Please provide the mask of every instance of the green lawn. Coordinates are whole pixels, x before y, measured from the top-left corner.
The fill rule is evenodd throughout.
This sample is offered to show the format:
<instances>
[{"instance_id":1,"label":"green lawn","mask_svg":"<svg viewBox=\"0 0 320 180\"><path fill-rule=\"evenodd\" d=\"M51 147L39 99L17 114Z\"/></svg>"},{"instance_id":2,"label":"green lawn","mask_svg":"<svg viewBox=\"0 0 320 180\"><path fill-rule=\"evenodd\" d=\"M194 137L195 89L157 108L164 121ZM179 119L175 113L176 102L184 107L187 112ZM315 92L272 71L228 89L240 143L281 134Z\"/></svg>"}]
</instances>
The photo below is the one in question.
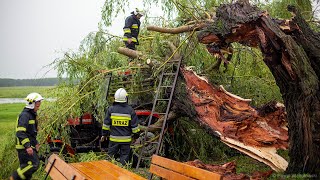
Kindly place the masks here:
<instances>
[{"instance_id":1,"label":"green lawn","mask_svg":"<svg viewBox=\"0 0 320 180\"><path fill-rule=\"evenodd\" d=\"M10 135L9 133L14 133L15 131L15 126L17 118L20 112L21 112L25 105L21 103L16 103L14 104L0 104L0 152L2 151L3 145L6 143L4 143Z\"/></svg>"},{"instance_id":2,"label":"green lawn","mask_svg":"<svg viewBox=\"0 0 320 180\"><path fill-rule=\"evenodd\" d=\"M36 92L40 94L44 97L48 97L48 96L50 93L50 89L56 87L54 86L30 86L22 87L18 86L20 87L0 87L0 98L25 98L28 94L32 92Z\"/></svg>"}]
</instances>

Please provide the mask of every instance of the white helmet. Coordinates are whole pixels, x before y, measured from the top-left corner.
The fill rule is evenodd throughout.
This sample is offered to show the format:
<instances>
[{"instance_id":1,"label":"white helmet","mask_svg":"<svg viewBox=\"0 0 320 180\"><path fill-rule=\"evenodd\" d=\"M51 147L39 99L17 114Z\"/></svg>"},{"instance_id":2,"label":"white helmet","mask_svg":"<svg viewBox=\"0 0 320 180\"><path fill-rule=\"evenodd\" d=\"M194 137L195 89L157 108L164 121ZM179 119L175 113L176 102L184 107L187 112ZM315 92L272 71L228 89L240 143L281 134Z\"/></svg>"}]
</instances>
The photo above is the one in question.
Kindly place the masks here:
<instances>
[{"instance_id":1,"label":"white helmet","mask_svg":"<svg viewBox=\"0 0 320 180\"><path fill-rule=\"evenodd\" d=\"M146 15L145 14L145 12L144 11L137 8L136 8L134 12L134 15L138 15L138 14L142 16Z\"/></svg>"},{"instance_id":2,"label":"white helmet","mask_svg":"<svg viewBox=\"0 0 320 180\"><path fill-rule=\"evenodd\" d=\"M127 95L128 95L125 89L123 88L119 88L116 92L114 96L115 100L115 102L119 102L124 103L122 102L127 102Z\"/></svg>"},{"instance_id":3,"label":"white helmet","mask_svg":"<svg viewBox=\"0 0 320 180\"><path fill-rule=\"evenodd\" d=\"M40 94L33 92L35 93L31 93L28 95L27 96L25 99L27 101L26 104L27 105L26 108L33 109L34 109L35 103L35 102L40 101L44 99Z\"/></svg>"}]
</instances>

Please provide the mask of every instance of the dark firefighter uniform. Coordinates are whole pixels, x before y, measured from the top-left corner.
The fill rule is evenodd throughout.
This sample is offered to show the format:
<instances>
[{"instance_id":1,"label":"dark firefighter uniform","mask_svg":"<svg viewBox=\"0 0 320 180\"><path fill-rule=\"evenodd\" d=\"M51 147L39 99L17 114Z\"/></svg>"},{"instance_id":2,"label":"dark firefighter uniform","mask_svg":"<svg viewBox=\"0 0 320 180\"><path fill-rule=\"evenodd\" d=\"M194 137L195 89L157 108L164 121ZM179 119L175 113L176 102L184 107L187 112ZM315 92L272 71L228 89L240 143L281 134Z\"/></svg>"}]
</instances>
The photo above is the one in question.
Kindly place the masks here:
<instances>
[{"instance_id":1,"label":"dark firefighter uniform","mask_svg":"<svg viewBox=\"0 0 320 180\"><path fill-rule=\"evenodd\" d=\"M139 45L138 37L140 28L140 20L135 16L137 15L132 14L132 15L127 17L125 21L125 25L123 29L124 33L124 37L123 40L127 48L134 50L136 49L135 46L135 45ZM126 41L128 41L128 38L132 38L132 42L130 44Z\"/></svg>"},{"instance_id":2,"label":"dark firefighter uniform","mask_svg":"<svg viewBox=\"0 0 320 180\"><path fill-rule=\"evenodd\" d=\"M119 151L120 153L120 164L125 165L129 160L130 149L131 135L139 132L140 130L138 124L138 118L133 108L126 103L115 102L112 106L108 108L102 129L103 129L102 134L103 136L107 136L110 132L109 140L109 144L108 155L113 158Z\"/></svg>"},{"instance_id":3,"label":"dark firefighter uniform","mask_svg":"<svg viewBox=\"0 0 320 180\"><path fill-rule=\"evenodd\" d=\"M39 158L38 156L35 148L38 143L36 139L37 135L37 124L36 115L37 117L36 111L35 113L33 109L24 108L18 119L16 131L16 148L18 152L18 156L20 163L20 167L13 173L12 177L15 179L31 179L33 173L38 169L39 165ZM33 149L33 155L28 155L26 149L30 147L34 148Z\"/></svg>"}]
</instances>

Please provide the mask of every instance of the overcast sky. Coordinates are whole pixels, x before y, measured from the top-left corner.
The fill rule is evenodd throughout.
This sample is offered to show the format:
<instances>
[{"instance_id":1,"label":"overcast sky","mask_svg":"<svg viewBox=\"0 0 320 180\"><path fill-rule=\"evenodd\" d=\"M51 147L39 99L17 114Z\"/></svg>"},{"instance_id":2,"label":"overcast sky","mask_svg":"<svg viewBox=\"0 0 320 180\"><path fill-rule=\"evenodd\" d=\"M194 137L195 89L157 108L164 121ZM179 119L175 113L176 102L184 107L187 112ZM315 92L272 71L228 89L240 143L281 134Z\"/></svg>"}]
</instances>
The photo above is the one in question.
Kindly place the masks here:
<instances>
[{"instance_id":1,"label":"overcast sky","mask_svg":"<svg viewBox=\"0 0 320 180\"><path fill-rule=\"evenodd\" d=\"M62 53L71 50L75 50L79 47L81 40L85 38L90 32L98 30L98 24L101 19L101 10L105 0L0 0L0 20L1 24L0 33L0 78L11 78L18 79L33 78L52 77L56 77L56 71L51 70L48 74L44 74L50 69L43 67L51 63L57 58L62 57ZM118 22L122 24L112 28L114 34L122 35L122 31L125 15L118 17ZM140 4L141 0L134 0L138 2L134 5Z\"/></svg>"},{"instance_id":2,"label":"overcast sky","mask_svg":"<svg viewBox=\"0 0 320 180\"><path fill-rule=\"evenodd\" d=\"M22 79L31 78L56 77L56 71L52 70L45 74L49 69L43 67L51 63L57 58L62 57L62 53L71 50L77 50L81 42L90 32L97 31L98 27L98 23L101 19L101 10L105 0L0 0L0 21L1 25L0 32L0 78L7 78ZM128 13L120 15L114 20L114 25L108 30L113 34L118 35L122 35L122 30L125 17L136 7L142 8L142 0L131 0L131 4L126 10ZM153 11L149 11L149 15L155 17L161 15L159 7L156 10L152 7Z\"/></svg>"}]
</instances>

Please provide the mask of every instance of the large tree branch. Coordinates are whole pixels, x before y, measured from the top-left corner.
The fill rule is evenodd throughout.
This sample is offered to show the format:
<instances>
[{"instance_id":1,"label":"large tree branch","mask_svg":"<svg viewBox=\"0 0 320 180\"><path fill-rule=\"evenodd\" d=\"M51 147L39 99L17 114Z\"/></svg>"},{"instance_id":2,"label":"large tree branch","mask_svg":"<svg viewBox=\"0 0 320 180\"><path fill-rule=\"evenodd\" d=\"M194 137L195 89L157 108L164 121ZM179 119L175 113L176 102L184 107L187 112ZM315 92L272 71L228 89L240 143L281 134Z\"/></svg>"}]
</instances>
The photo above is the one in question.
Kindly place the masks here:
<instances>
[{"instance_id":1,"label":"large tree branch","mask_svg":"<svg viewBox=\"0 0 320 180\"><path fill-rule=\"evenodd\" d=\"M206 23L198 23L200 24L191 25L187 25L174 28L168 28L153 26L149 26L148 25L147 30L152 31L154 31L162 33L177 34L186 32L190 32L196 30L198 30L206 26Z\"/></svg>"}]
</instances>

